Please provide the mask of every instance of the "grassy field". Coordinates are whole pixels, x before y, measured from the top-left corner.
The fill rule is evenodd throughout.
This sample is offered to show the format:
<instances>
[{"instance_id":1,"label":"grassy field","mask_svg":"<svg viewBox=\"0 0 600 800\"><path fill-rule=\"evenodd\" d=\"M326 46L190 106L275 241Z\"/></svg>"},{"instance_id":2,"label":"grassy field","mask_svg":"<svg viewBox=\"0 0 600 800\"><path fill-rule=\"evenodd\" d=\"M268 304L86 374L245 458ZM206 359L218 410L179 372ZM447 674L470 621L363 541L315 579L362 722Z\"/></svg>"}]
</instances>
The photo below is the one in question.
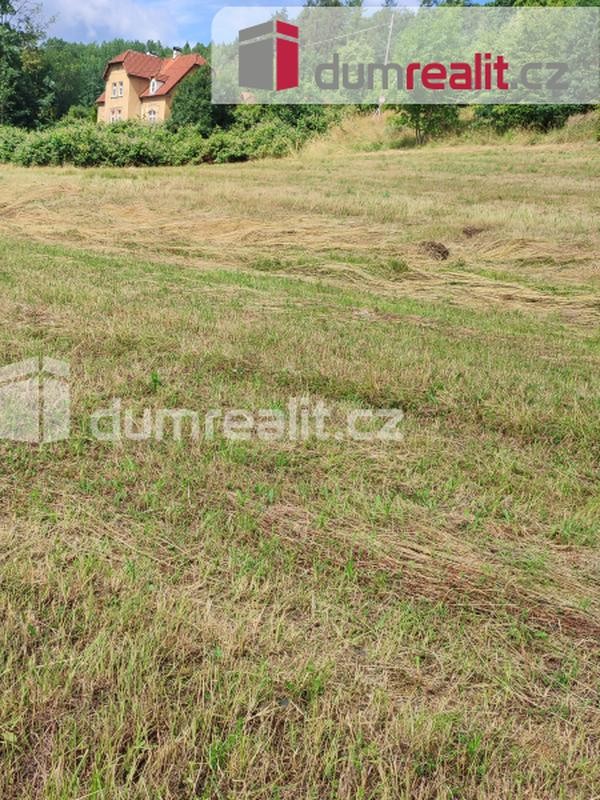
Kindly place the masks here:
<instances>
[{"instance_id":1,"label":"grassy field","mask_svg":"<svg viewBox=\"0 0 600 800\"><path fill-rule=\"evenodd\" d=\"M42 354L70 361L74 430L69 441L42 446L0 442L0 797L54 800L264 799L589 798L600 797L600 260L600 154L598 144L463 146L365 154L325 154L317 147L294 159L250 164L163 170L0 169L0 366ZM402 442L309 441L98 442L89 435L90 414L118 396L130 408L278 408L300 394L325 400L340 416L355 408L403 408ZM442 261L431 241L450 251Z\"/></svg>"}]
</instances>

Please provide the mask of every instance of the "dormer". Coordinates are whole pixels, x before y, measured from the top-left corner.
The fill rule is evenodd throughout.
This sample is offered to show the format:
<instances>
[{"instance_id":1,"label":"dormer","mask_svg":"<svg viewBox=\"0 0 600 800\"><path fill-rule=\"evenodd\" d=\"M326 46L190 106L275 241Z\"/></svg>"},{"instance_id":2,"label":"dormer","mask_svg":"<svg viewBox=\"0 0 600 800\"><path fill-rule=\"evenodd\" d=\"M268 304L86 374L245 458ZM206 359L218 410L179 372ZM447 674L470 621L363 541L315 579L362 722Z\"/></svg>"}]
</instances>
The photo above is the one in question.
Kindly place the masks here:
<instances>
[{"instance_id":1,"label":"dormer","mask_svg":"<svg viewBox=\"0 0 600 800\"><path fill-rule=\"evenodd\" d=\"M150 79L149 92L150 95L155 95L164 84L164 81L161 81L154 77Z\"/></svg>"}]
</instances>

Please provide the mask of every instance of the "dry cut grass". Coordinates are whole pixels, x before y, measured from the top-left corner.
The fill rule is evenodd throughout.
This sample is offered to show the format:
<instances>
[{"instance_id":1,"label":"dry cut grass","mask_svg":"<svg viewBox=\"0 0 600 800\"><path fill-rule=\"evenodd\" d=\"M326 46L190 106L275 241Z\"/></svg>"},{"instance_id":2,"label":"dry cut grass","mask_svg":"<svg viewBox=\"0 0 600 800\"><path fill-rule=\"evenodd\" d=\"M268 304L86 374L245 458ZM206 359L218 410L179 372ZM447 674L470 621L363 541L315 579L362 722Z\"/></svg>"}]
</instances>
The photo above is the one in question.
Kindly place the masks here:
<instances>
[{"instance_id":1,"label":"dry cut grass","mask_svg":"<svg viewBox=\"0 0 600 800\"><path fill-rule=\"evenodd\" d=\"M0 798L259 799L591 798L599 795L599 634L600 294L598 210L600 161L597 145L544 145L474 146L331 156L312 150L297 159L191 170L0 170L0 364L44 354L71 361L74 433L68 442L40 447L0 443ZM339 416L356 408L404 408L403 439L400 443L307 442L96 442L89 434L90 413L117 397L141 416L142 408L279 408L294 394L325 400Z\"/></svg>"}]
</instances>

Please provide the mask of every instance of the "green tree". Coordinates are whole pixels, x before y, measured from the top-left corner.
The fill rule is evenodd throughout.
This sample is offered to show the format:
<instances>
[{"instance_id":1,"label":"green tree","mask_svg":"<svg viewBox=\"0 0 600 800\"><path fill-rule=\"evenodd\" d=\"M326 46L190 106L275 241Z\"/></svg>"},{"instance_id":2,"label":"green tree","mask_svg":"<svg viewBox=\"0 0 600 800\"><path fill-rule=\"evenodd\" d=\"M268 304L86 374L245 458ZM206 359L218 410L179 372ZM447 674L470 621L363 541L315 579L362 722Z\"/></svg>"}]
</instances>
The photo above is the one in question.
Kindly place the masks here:
<instances>
[{"instance_id":1,"label":"green tree","mask_svg":"<svg viewBox=\"0 0 600 800\"><path fill-rule=\"evenodd\" d=\"M226 127L231 118L231 110L230 106L211 104L211 90L212 74L209 65L204 65L195 70L193 74L184 79L175 96L169 126L174 129L189 125L195 125L202 136L207 136L217 127Z\"/></svg>"},{"instance_id":2,"label":"green tree","mask_svg":"<svg viewBox=\"0 0 600 800\"><path fill-rule=\"evenodd\" d=\"M459 119L458 106L414 104L403 107L397 117L398 123L402 125L410 125L413 129L418 146L424 143L430 138L449 132L458 127Z\"/></svg>"},{"instance_id":3,"label":"green tree","mask_svg":"<svg viewBox=\"0 0 600 800\"><path fill-rule=\"evenodd\" d=\"M48 39L44 51L44 58L53 90L53 118L60 118L73 106L80 104L84 89L85 78L84 61L85 46L66 42L60 39Z\"/></svg>"},{"instance_id":4,"label":"green tree","mask_svg":"<svg viewBox=\"0 0 600 800\"><path fill-rule=\"evenodd\" d=\"M44 28L39 16L39 8L25 2L16 7L11 0L0 0L0 124L10 124L31 127L47 116L52 102L52 89L45 66L41 46L44 35Z\"/></svg>"}]
</instances>

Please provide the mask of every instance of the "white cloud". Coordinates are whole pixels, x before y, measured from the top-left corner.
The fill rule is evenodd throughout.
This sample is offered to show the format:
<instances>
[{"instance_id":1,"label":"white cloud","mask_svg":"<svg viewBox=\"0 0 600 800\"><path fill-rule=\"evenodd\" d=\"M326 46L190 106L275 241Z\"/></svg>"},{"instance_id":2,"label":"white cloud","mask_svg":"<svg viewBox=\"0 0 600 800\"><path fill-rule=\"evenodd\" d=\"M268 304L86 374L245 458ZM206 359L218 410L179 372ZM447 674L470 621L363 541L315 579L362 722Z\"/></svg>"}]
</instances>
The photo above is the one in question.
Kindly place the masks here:
<instances>
[{"instance_id":1,"label":"white cloud","mask_svg":"<svg viewBox=\"0 0 600 800\"><path fill-rule=\"evenodd\" d=\"M139 40L156 39L169 43L177 40L180 24L187 12L184 0L159 0L155 2L145 3L140 0L73 0L45 0L43 8L44 15L56 17L55 23L51 26L49 33L53 36L58 36L71 40L98 41L120 37Z\"/></svg>"},{"instance_id":2,"label":"white cloud","mask_svg":"<svg viewBox=\"0 0 600 800\"><path fill-rule=\"evenodd\" d=\"M222 7L214 17L212 23L212 30L211 41L218 43L225 43L235 41L240 30L270 20L276 8L268 6L242 7L230 7Z\"/></svg>"},{"instance_id":3,"label":"white cloud","mask_svg":"<svg viewBox=\"0 0 600 800\"><path fill-rule=\"evenodd\" d=\"M149 39L161 41L165 44L181 44L187 40L208 42L210 38L210 23L216 13L213 33L216 41L234 40L238 30L268 19L273 11L286 7L284 2L277 6L277 0L271 0L263 6L252 7L252 0L164 0L79 0L43 0L43 12L46 17L57 16L49 34L72 41L100 41L119 37L145 41ZM366 16L382 5L382 0L364 0ZM292 19L300 12L303 0L297 0L286 9ZM399 5L418 5L417 0L399 0ZM218 14L228 7L227 12Z\"/></svg>"}]
</instances>

